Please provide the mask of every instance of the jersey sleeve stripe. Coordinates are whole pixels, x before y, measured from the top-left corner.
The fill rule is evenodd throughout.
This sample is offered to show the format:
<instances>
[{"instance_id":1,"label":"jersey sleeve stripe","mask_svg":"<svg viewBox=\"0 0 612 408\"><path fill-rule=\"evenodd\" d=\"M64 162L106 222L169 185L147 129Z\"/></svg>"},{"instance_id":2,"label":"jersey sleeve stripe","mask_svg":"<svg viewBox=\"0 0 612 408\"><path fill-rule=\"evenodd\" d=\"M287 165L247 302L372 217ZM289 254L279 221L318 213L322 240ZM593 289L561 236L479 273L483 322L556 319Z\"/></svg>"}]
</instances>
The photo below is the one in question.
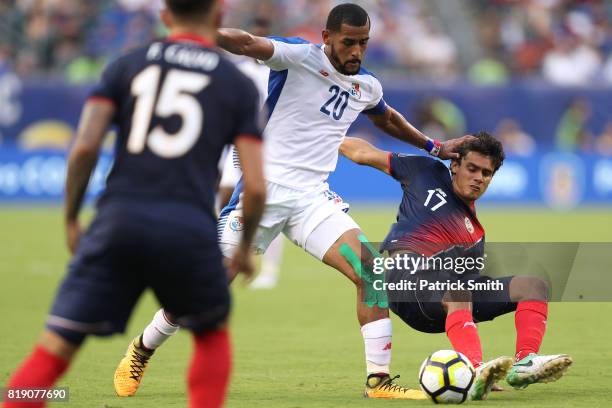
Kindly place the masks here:
<instances>
[{"instance_id":1,"label":"jersey sleeve stripe","mask_svg":"<svg viewBox=\"0 0 612 408\"><path fill-rule=\"evenodd\" d=\"M384 114L387 110L387 105L383 98L381 99L378 104L374 107L363 111L364 114L373 115L380 115Z\"/></svg>"},{"instance_id":2,"label":"jersey sleeve stripe","mask_svg":"<svg viewBox=\"0 0 612 408\"><path fill-rule=\"evenodd\" d=\"M268 97L266 103L268 110L268 119L270 119L274 111L280 97L288 76L288 70L280 71L275 71L271 70L270 72L268 90Z\"/></svg>"},{"instance_id":3,"label":"jersey sleeve stripe","mask_svg":"<svg viewBox=\"0 0 612 408\"><path fill-rule=\"evenodd\" d=\"M111 98L104 96L96 95L92 95L94 96L90 96L87 100L87 102L91 102L106 103L116 106L116 103Z\"/></svg>"},{"instance_id":4,"label":"jersey sleeve stripe","mask_svg":"<svg viewBox=\"0 0 612 408\"><path fill-rule=\"evenodd\" d=\"M298 37L285 37L273 36L269 36L268 39L277 41L289 44L310 44L310 42L302 38Z\"/></svg>"}]
</instances>

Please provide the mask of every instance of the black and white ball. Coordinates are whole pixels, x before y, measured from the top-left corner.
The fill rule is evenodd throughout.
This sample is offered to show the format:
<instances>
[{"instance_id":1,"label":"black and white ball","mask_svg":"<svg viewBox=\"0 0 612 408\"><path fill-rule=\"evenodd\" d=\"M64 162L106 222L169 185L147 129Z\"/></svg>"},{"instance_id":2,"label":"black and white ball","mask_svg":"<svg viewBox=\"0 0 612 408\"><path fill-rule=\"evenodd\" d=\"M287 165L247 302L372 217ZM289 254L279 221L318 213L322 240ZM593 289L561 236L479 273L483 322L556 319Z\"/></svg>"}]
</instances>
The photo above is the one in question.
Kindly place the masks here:
<instances>
[{"instance_id":1,"label":"black and white ball","mask_svg":"<svg viewBox=\"0 0 612 408\"><path fill-rule=\"evenodd\" d=\"M475 372L474 368L468 359L462 354L452 350L441 350L434 353L425 360L421 366L419 373L419 382L423 391L436 403L448 403L459 404L465 402L468 398L468 393L475 379Z\"/></svg>"}]
</instances>

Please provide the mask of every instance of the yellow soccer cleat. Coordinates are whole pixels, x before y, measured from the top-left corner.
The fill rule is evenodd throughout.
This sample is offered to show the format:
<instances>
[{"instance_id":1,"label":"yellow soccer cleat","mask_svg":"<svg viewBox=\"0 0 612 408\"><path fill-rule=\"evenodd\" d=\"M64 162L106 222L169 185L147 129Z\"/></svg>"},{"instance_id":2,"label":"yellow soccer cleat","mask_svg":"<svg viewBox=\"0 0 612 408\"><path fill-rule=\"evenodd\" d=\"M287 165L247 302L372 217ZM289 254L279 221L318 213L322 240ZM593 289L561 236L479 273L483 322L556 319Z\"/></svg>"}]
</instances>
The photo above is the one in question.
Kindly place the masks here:
<instances>
[{"instance_id":1,"label":"yellow soccer cleat","mask_svg":"<svg viewBox=\"0 0 612 408\"><path fill-rule=\"evenodd\" d=\"M114 387L117 395L121 397L126 397L133 396L137 391L148 364L150 358L153 353L152 351L148 352L139 347L140 342L140 338L136 337L130 344L123 359L120 362L114 374Z\"/></svg>"},{"instance_id":2,"label":"yellow soccer cleat","mask_svg":"<svg viewBox=\"0 0 612 408\"><path fill-rule=\"evenodd\" d=\"M399 377L399 375L392 378L388 375L381 375L373 374L368 376L366 383L366 388L364 393L364 397L369 398L394 399L421 400L427 399L427 395L421 390L409 389L396 384L393 381Z\"/></svg>"}]
</instances>

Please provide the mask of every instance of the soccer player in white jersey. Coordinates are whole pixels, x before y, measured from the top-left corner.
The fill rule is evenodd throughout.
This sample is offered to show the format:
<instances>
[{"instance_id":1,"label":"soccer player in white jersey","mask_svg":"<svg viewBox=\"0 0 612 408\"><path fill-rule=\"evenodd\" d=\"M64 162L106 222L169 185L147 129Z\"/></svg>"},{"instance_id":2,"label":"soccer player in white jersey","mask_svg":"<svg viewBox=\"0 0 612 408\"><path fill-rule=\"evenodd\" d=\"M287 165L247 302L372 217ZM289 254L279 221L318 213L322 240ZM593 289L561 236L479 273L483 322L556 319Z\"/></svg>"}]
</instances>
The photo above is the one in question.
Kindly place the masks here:
<instances>
[{"instance_id":1,"label":"soccer player in white jersey","mask_svg":"<svg viewBox=\"0 0 612 408\"><path fill-rule=\"evenodd\" d=\"M444 159L457 158L455 150L464 142L464 138L441 143L430 139L415 128L397 111L386 105L379 80L361 66L369 40L370 20L366 11L356 4L342 4L330 11L321 46L296 38L269 38L259 37L238 29L219 29L218 45L230 52L258 59L271 69L267 103L270 117L265 130L264 156L267 185L266 209L254 243L256 251L263 252L274 238L282 232L294 243L326 264L338 270L354 283L357 289L357 315L364 341L367 372L365 396L370 398L425 399L423 392L404 388L394 383L390 373L392 327L386 299L365 299L368 282L360 278L361 270L362 243L368 245L367 239L356 223L345 211L348 207L329 187L326 180L336 166L339 148L350 126L361 113L366 114L379 129L394 137L412 144ZM134 395L152 351L179 329L163 311L159 311L141 336L134 340L132 349L121 362L115 378L126 384L125 377L130 377L132 386L118 391L119 395ZM242 227L240 188L239 184L229 204L222 212L218 228L222 250L228 254L238 245ZM138 372L130 371L131 366L138 366Z\"/></svg>"}]
</instances>

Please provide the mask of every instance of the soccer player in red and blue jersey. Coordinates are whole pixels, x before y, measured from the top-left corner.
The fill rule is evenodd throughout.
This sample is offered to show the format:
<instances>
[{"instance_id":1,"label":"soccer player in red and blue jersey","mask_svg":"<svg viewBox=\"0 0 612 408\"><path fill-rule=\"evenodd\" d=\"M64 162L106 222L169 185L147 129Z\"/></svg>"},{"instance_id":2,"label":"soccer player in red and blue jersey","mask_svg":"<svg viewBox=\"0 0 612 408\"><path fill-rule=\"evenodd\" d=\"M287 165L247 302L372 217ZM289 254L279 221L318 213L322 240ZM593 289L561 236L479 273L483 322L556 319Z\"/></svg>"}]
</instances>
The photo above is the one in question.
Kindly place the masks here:
<instances>
[{"instance_id":1,"label":"soccer player in red and blue jersey","mask_svg":"<svg viewBox=\"0 0 612 408\"><path fill-rule=\"evenodd\" d=\"M387 283L414 282L412 288L398 292L387 290L390 309L406 323L418 331L432 333L446 333L455 350L468 357L477 370L477 377L470 393L471 399L486 399L494 383L505 377L508 383L516 388L524 388L533 383L554 381L561 377L573 361L568 355L538 355L545 330L548 311L548 283L533 276L513 276L497 279L481 275L476 265L484 256L485 232L476 215L475 203L485 192L505 158L501 143L487 133L482 132L464 143L458 150L459 158L452 160L449 170L441 161L427 157L385 152L360 139L346 138L339 151L354 162L376 168L391 176L401 184L403 195L397 217L381 248L393 258L400 256L422 262L417 270L392 268L387 274ZM475 323L492 320L496 317L514 311L517 334L515 359L503 356L483 364L481 343ZM442 284L462 282L467 289L469 281L481 284L482 290L463 290L456 284L447 290ZM435 258L447 260L461 260L461 271L457 261L445 267L430 261ZM472 259L473 271L466 271L465 259Z\"/></svg>"},{"instance_id":2,"label":"soccer player in red and blue jersey","mask_svg":"<svg viewBox=\"0 0 612 408\"><path fill-rule=\"evenodd\" d=\"M134 305L146 288L151 288L166 312L194 334L194 352L188 374L189 407L220 407L224 401L230 373L231 353L226 322L230 308L228 277L217 240L214 200L220 155L225 145L234 144L239 152L243 174L243 238L229 266L233 273L252 271L250 244L264 208L265 188L262 166L259 96L254 84L217 50L214 43L221 14L218 0L167 0L162 16L170 31L170 37L130 52L111 63L84 107L76 140L70 153L66 186L65 220L69 247L74 254L66 276L59 289L47 320L47 328L34 350L10 378L8 389L51 388L66 370L87 335L106 335L123 332ZM107 182L107 187L98 203L96 216L88 230L81 235L78 217L88 181L96 163L104 137L112 123L118 127L115 161ZM140 352L130 364L134 375L142 370L147 359L146 350ZM44 406L44 400L33 403L13 400L5 403L4 408Z\"/></svg>"}]
</instances>

